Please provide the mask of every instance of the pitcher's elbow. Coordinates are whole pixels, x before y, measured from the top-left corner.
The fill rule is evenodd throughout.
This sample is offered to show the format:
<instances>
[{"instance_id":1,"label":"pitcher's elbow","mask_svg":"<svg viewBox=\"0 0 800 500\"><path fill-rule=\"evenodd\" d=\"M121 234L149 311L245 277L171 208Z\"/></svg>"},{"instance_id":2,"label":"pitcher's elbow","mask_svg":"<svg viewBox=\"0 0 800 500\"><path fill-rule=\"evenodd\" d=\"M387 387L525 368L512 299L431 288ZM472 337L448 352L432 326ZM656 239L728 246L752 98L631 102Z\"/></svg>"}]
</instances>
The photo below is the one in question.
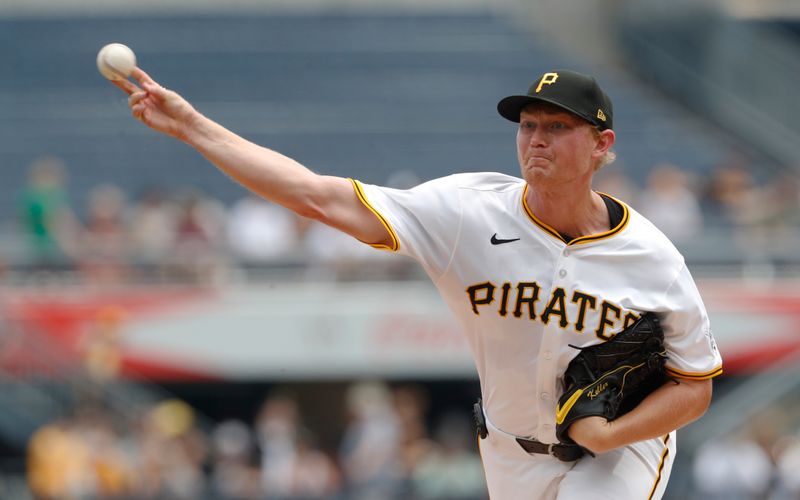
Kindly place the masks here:
<instances>
[{"instance_id":1,"label":"pitcher's elbow","mask_svg":"<svg viewBox=\"0 0 800 500\"><path fill-rule=\"evenodd\" d=\"M713 384L711 379L706 380L692 381L691 383L696 392L695 414L694 418L698 419L706 413L710 406L712 400L713 390Z\"/></svg>"},{"instance_id":2,"label":"pitcher's elbow","mask_svg":"<svg viewBox=\"0 0 800 500\"><path fill-rule=\"evenodd\" d=\"M316 203L311 199L307 199L287 207L298 215L305 218L325 223L329 219L327 212L320 204Z\"/></svg>"}]
</instances>

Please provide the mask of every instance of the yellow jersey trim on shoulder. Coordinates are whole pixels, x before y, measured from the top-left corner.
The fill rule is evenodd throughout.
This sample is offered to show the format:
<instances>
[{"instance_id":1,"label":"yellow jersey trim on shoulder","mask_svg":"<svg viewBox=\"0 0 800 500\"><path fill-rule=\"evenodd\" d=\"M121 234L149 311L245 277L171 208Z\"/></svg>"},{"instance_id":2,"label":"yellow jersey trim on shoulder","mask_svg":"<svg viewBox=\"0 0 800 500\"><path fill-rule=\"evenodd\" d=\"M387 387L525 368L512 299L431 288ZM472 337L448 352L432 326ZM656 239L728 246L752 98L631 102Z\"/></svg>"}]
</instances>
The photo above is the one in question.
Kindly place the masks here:
<instances>
[{"instance_id":1,"label":"yellow jersey trim on shoulder","mask_svg":"<svg viewBox=\"0 0 800 500\"><path fill-rule=\"evenodd\" d=\"M722 365L719 366L710 371L703 373L695 373L682 371L668 366L665 367L666 372L679 378L682 378L696 380L705 380L713 378L723 373Z\"/></svg>"},{"instance_id":2,"label":"yellow jersey trim on shoulder","mask_svg":"<svg viewBox=\"0 0 800 500\"><path fill-rule=\"evenodd\" d=\"M547 233L568 245L582 244L597 241L611 237L623 230L627 225L630 219L630 212L626 204L604 193L597 193L607 196L619 204L623 210L623 214L620 222L613 228L607 231L601 233L579 237L568 241L562 237L559 232L545 223L538 219L528 205L526 198L529 186L526 184L522 193L522 203L524 211L533 222Z\"/></svg>"},{"instance_id":3,"label":"yellow jersey trim on shoulder","mask_svg":"<svg viewBox=\"0 0 800 500\"><path fill-rule=\"evenodd\" d=\"M360 182L351 178L347 179L352 183L355 193L362 204L371 211L386 229L392 240L392 245L376 244L361 242L369 245L374 248L378 249L387 250L395 252L399 250L400 244L395 232L386 218L375 209L368 200L364 192Z\"/></svg>"}]
</instances>

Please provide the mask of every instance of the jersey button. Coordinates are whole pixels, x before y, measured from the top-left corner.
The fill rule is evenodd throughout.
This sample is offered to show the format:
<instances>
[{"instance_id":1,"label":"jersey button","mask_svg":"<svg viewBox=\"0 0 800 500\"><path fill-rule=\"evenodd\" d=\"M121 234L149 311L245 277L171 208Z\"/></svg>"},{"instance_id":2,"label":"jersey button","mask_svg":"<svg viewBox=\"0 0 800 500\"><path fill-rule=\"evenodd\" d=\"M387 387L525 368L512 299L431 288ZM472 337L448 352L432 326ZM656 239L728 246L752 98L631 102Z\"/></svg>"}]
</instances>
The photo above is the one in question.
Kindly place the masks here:
<instances>
[{"instance_id":1,"label":"jersey button","mask_svg":"<svg viewBox=\"0 0 800 500\"><path fill-rule=\"evenodd\" d=\"M549 360L550 359L552 358L552 352L550 351L546 351L542 354L544 354L544 358Z\"/></svg>"},{"instance_id":2,"label":"jersey button","mask_svg":"<svg viewBox=\"0 0 800 500\"><path fill-rule=\"evenodd\" d=\"M568 257L570 255L570 251L569 249L565 249L563 252L563 256Z\"/></svg>"},{"instance_id":3,"label":"jersey button","mask_svg":"<svg viewBox=\"0 0 800 500\"><path fill-rule=\"evenodd\" d=\"M561 269L559 272L559 276L562 278L563 278L567 275L567 271L565 269Z\"/></svg>"},{"instance_id":4,"label":"jersey button","mask_svg":"<svg viewBox=\"0 0 800 500\"><path fill-rule=\"evenodd\" d=\"M549 394L545 392L544 392L542 393L541 394L541 399L544 400L549 400Z\"/></svg>"}]
</instances>

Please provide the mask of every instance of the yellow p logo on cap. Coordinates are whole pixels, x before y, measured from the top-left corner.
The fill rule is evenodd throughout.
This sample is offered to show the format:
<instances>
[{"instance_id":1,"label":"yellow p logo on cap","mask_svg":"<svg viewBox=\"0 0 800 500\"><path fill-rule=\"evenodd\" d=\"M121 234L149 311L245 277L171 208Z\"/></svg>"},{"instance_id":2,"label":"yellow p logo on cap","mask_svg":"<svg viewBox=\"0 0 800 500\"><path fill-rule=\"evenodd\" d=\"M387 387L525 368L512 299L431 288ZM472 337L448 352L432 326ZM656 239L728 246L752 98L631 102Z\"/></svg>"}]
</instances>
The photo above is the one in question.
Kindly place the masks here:
<instances>
[{"instance_id":1,"label":"yellow p logo on cap","mask_svg":"<svg viewBox=\"0 0 800 500\"><path fill-rule=\"evenodd\" d=\"M551 72L549 73L545 73L542 77L535 91L537 93L539 93L543 85L548 84L546 85L552 84L556 82L558 78L558 73Z\"/></svg>"}]
</instances>

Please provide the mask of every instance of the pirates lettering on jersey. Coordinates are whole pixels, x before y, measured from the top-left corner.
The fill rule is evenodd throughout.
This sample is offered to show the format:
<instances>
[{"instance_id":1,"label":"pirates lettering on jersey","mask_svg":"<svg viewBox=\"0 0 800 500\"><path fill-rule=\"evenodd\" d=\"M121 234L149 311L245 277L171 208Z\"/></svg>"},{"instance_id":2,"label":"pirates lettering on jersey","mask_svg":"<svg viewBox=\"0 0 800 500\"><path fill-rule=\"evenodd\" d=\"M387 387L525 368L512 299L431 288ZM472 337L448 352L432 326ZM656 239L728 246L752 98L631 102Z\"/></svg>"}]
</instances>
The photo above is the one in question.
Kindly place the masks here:
<instances>
[{"instance_id":1,"label":"pirates lettering on jersey","mask_svg":"<svg viewBox=\"0 0 800 500\"><path fill-rule=\"evenodd\" d=\"M565 328L569 323L567 317L566 306L564 301L565 295L564 288L558 287L553 290L549 303L542 314L541 320L545 324L549 324L550 317L555 314L560 317L559 324L561 328Z\"/></svg>"},{"instance_id":2,"label":"pirates lettering on jersey","mask_svg":"<svg viewBox=\"0 0 800 500\"><path fill-rule=\"evenodd\" d=\"M530 320L538 320L548 326L552 320L562 329L569 329L581 335L587 327L587 323L591 322L596 325L592 330L599 339L610 340L618 332L634 323L640 316L633 311L624 311L619 305L578 290L573 291L570 297L562 287L553 288L548 299L540 301L541 286L534 281L513 283L505 282L498 286L489 281L469 285L466 290L474 315L480 315L483 308L498 301L495 311L500 317L507 317L513 305L512 315L516 318L520 318L524 315ZM575 304L575 307L568 308L568 304ZM536 309L541 306L541 311Z\"/></svg>"},{"instance_id":3,"label":"pirates lettering on jersey","mask_svg":"<svg viewBox=\"0 0 800 500\"><path fill-rule=\"evenodd\" d=\"M613 326L620 317L621 313L621 308L605 300L601 304L600 320L595 333L599 338L606 340L610 340L611 336L605 333L607 326ZM608 317L613 315L613 318Z\"/></svg>"}]
</instances>

